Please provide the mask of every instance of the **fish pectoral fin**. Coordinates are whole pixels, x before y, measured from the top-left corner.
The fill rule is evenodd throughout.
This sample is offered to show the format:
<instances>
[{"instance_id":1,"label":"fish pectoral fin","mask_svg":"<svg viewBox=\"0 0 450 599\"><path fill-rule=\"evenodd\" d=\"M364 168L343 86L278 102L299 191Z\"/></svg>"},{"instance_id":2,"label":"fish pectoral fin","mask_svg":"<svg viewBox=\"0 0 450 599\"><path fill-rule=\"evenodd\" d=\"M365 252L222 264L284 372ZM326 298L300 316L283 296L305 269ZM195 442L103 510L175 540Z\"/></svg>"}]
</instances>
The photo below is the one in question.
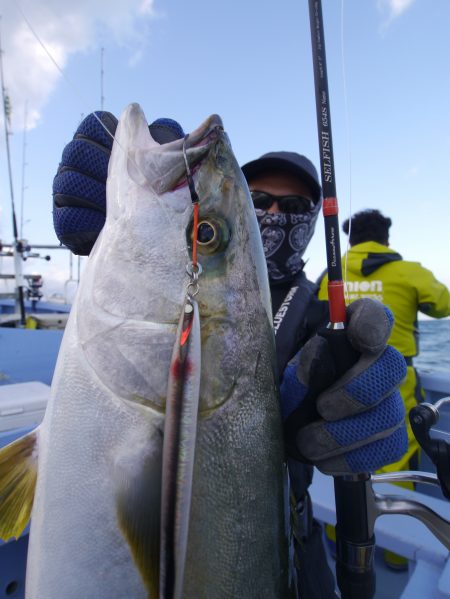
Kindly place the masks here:
<instances>
[{"instance_id":1,"label":"fish pectoral fin","mask_svg":"<svg viewBox=\"0 0 450 599\"><path fill-rule=\"evenodd\" d=\"M128 544L135 563L140 573L151 599L159 597L160 528L162 442L160 437L150 451L141 451L137 448L131 447L128 455L116 462L115 468L117 493L116 498L117 511L120 528Z\"/></svg>"},{"instance_id":2,"label":"fish pectoral fin","mask_svg":"<svg viewBox=\"0 0 450 599\"><path fill-rule=\"evenodd\" d=\"M12 442L0 450L0 538L6 541L11 538L18 538L26 527L30 519L36 485L37 473L37 447L38 433L36 429L30 433Z\"/></svg>"}]
</instances>

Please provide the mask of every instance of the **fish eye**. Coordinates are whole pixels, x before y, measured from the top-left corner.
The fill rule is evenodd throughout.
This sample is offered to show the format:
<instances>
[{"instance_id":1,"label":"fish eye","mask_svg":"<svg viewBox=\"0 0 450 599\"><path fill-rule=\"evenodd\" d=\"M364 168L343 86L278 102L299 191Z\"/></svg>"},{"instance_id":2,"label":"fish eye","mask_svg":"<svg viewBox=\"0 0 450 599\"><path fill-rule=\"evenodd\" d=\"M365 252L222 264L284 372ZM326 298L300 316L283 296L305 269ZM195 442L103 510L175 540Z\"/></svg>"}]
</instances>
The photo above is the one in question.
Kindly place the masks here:
<instances>
[{"instance_id":1,"label":"fish eye","mask_svg":"<svg viewBox=\"0 0 450 599\"><path fill-rule=\"evenodd\" d=\"M197 233L197 239L198 243L202 245L206 245L214 243L214 241L218 233L216 228L213 222L202 221L198 224Z\"/></svg>"},{"instance_id":2,"label":"fish eye","mask_svg":"<svg viewBox=\"0 0 450 599\"><path fill-rule=\"evenodd\" d=\"M197 248L199 253L205 255L209 255L217 253L224 250L228 244L230 237L230 232L225 220L215 216L213 217L209 217L201 218L197 227ZM192 234L193 223L191 223L189 238L190 244L192 247L193 232Z\"/></svg>"}]
</instances>

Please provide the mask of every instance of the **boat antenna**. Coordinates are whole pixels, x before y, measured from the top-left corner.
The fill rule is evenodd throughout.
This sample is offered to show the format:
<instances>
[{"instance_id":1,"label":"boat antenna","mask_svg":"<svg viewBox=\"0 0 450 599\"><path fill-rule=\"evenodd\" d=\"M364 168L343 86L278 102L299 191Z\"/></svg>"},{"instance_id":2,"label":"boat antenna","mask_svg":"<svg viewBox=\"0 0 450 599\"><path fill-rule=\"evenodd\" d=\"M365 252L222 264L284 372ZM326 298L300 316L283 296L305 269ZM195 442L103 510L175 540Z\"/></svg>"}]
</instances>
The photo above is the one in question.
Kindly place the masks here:
<instances>
[{"instance_id":1,"label":"boat antenna","mask_svg":"<svg viewBox=\"0 0 450 599\"><path fill-rule=\"evenodd\" d=\"M330 322L326 329L320 330L319 334L327 339L335 362L337 379L356 362L359 357L350 344L345 332L346 312L339 237L338 208L335 177L331 127L330 101L328 86L323 19L321 0L309 0L309 9L315 89L316 111L323 197L323 208L327 254L328 287ZM368 512L368 499L371 491L370 482L370 473L365 472L349 476L334 476L334 482L336 509L337 556L336 567L337 581L343 599L365 599L372 598L375 592L375 577L373 563L375 539L371 522Z\"/></svg>"},{"instance_id":2,"label":"boat antenna","mask_svg":"<svg viewBox=\"0 0 450 599\"><path fill-rule=\"evenodd\" d=\"M9 141L10 130L9 132L11 106L9 96L7 95L4 83L3 58L3 51L1 41L1 16L0 19L0 76L2 96L5 136L9 182L10 191L11 207L12 223L14 242L14 258L15 274L17 293L17 300L19 305L20 315L20 322L23 327L25 324L25 315L24 292L25 282L22 270L22 259L21 255L23 250L21 241L18 236L18 231L15 207L10 148Z\"/></svg>"},{"instance_id":3,"label":"boat antenna","mask_svg":"<svg viewBox=\"0 0 450 599\"><path fill-rule=\"evenodd\" d=\"M22 176L21 199L21 207L20 216L21 214L20 223L20 238L23 239L24 213L24 199L26 187L25 182L25 171L27 163L26 162L26 151L27 143L26 139L27 135L27 115L28 101L25 102L24 117L23 142L22 153Z\"/></svg>"}]
</instances>

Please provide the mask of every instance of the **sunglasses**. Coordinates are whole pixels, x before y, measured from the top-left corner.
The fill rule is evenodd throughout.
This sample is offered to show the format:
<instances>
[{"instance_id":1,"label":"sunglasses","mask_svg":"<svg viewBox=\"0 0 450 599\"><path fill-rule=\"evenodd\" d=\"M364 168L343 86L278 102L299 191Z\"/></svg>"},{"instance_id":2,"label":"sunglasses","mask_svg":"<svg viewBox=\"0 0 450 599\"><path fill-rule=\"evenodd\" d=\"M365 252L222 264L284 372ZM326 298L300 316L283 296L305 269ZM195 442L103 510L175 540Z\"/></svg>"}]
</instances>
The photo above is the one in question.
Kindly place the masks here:
<instances>
[{"instance_id":1,"label":"sunglasses","mask_svg":"<svg viewBox=\"0 0 450 599\"><path fill-rule=\"evenodd\" d=\"M313 201L306 197L299 195L292 195L276 196L266 192L254 190L250 191L255 209L268 210L276 201L281 212L293 214L300 214L305 213L313 209L314 205Z\"/></svg>"}]
</instances>

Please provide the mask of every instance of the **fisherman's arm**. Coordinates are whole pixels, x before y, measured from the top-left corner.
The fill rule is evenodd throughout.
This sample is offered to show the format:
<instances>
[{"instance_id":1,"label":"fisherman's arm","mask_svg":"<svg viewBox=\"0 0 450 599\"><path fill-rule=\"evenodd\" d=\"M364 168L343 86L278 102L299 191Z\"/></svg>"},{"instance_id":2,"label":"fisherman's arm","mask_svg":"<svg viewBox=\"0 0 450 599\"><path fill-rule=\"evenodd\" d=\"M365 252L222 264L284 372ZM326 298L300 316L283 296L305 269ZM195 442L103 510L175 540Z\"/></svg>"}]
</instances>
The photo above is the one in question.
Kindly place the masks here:
<instances>
[{"instance_id":1,"label":"fisherman's arm","mask_svg":"<svg viewBox=\"0 0 450 599\"><path fill-rule=\"evenodd\" d=\"M328 301L319 300L316 294L310 300L305 316L303 326L304 334L298 347L303 347L308 340L316 334L318 330L327 325L329 318L329 306Z\"/></svg>"},{"instance_id":2,"label":"fisherman's arm","mask_svg":"<svg viewBox=\"0 0 450 599\"><path fill-rule=\"evenodd\" d=\"M444 284L437 280L431 271L417 264L417 269L412 279L417 290L419 311L427 315L436 318L442 318L450 315L450 291Z\"/></svg>"}]
</instances>

